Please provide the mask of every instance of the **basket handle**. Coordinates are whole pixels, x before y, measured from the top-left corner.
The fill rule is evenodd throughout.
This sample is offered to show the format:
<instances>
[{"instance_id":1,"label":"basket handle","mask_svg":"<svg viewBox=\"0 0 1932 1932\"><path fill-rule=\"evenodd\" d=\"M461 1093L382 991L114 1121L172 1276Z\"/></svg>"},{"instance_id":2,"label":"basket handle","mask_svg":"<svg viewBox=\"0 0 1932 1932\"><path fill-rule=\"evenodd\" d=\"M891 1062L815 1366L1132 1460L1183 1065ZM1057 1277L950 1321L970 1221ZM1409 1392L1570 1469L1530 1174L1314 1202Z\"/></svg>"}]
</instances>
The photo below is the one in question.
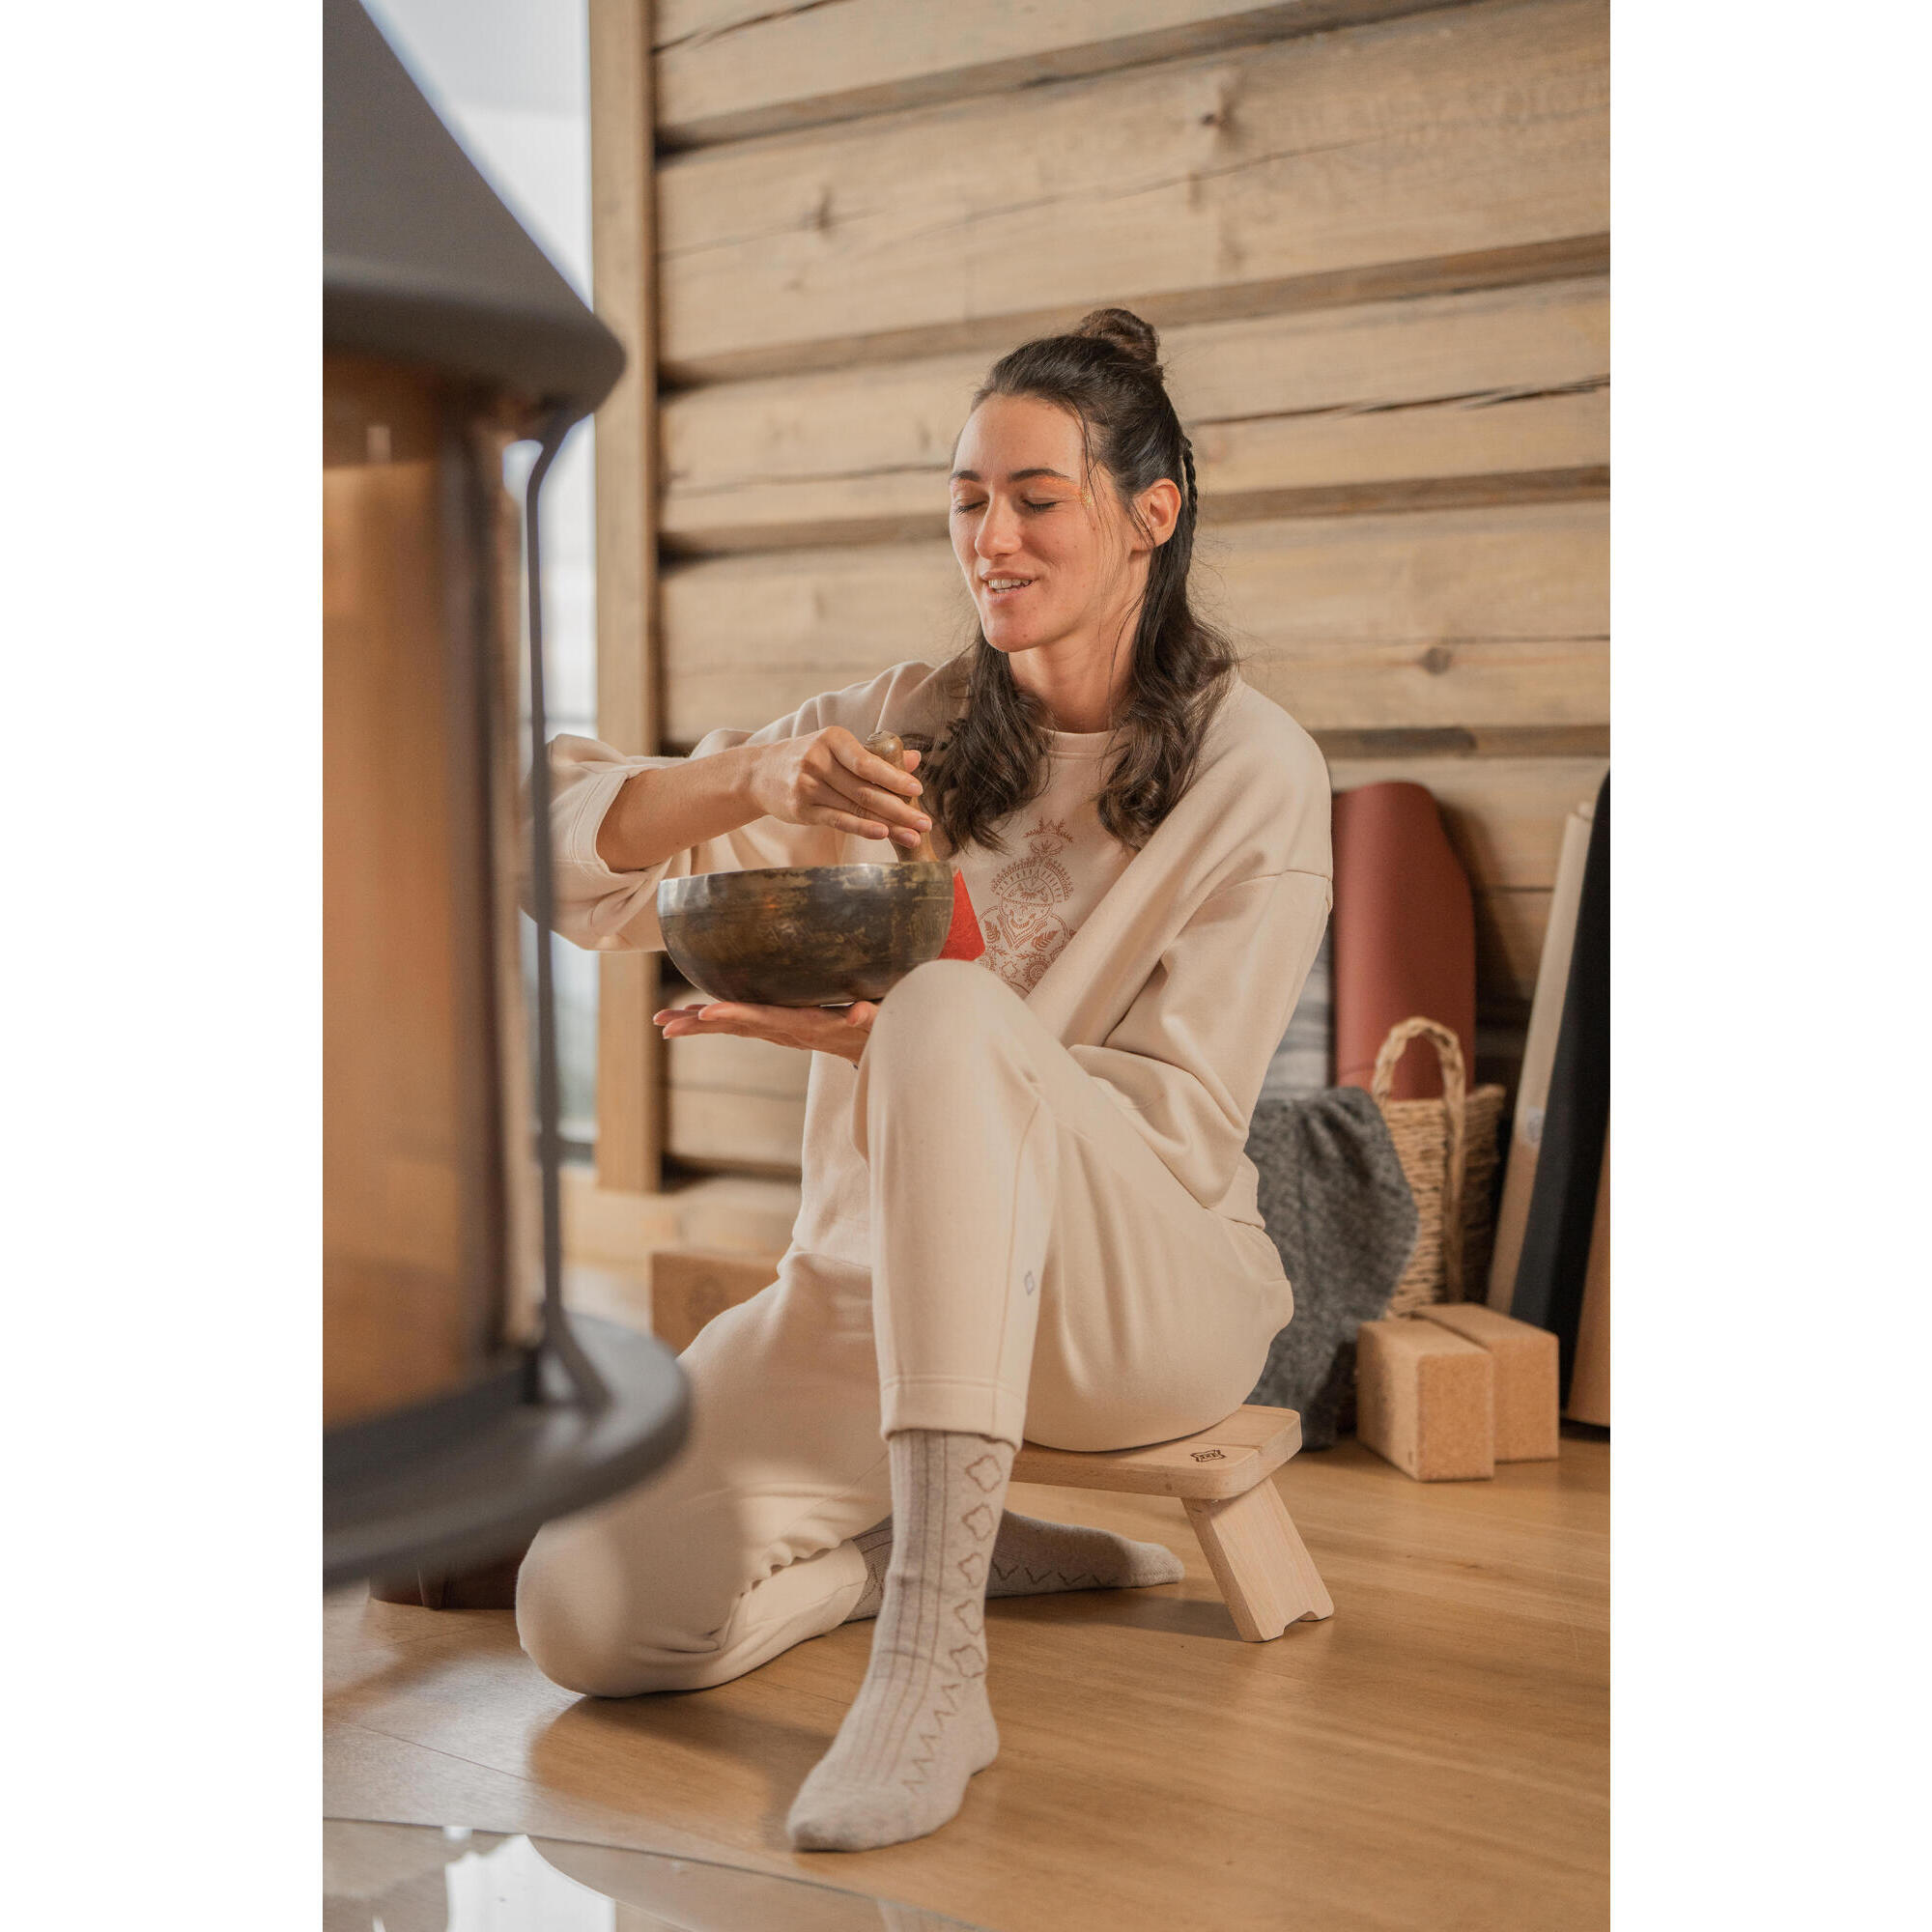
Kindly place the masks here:
<instances>
[{"instance_id":1,"label":"basket handle","mask_svg":"<svg viewBox=\"0 0 1932 1932\"><path fill-rule=\"evenodd\" d=\"M1463 1197L1465 1163L1466 1106L1464 1063L1459 1039L1452 1030L1425 1017L1413 1016L1392 1027L1378 1051L1372 1077L1371 1095L1379 1108L1389 1104L1395 1071L1408 1044L1417 1037L1426 1037L1435 1045L1440 1063L1446 1128L1441 1240L1445 1298L1454 1302L1463 1299Z\"/></svg>"}]
</instances>

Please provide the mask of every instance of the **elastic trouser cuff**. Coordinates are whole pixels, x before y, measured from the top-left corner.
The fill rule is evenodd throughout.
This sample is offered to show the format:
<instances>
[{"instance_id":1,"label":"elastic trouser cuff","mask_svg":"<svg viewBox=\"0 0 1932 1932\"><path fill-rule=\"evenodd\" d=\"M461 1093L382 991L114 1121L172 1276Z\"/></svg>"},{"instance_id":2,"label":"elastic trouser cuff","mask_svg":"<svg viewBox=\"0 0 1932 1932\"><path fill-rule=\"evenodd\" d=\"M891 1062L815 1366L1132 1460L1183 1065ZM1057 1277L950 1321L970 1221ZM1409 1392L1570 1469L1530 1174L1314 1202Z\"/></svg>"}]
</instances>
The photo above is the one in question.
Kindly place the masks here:
<instances>
[{"instance_id":1,"label":"elastic trouser cuff","mask_svg":"<svg viewBox=\"0 0 1932 1932\"><path fill-rule=\"evenodd\" d=\"M977 1434L1010 1444L1017 1451L1023 1440L1026 1405L1024 1395L984 1380L913 1377L886 1378L882 1384L882 1439L909 1429Z\"/></svg>"}]
</instances>

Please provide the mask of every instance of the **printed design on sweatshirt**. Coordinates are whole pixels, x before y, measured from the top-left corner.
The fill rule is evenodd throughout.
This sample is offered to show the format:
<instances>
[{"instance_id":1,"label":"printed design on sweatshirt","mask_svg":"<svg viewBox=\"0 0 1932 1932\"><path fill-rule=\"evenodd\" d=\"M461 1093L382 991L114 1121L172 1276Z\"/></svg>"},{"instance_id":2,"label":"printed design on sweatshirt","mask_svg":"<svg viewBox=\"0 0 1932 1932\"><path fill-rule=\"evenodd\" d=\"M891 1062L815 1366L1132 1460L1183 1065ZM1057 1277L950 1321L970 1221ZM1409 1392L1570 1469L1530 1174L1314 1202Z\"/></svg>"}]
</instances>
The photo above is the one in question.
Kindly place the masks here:
<instances>
[{"instance_id":1,"label":"printed design on sweatshirt","mask_svg":"<svg viewBox=\"0 0 1932 1932\"><path fill-rule=\"evenodd\" d=\"M1055 909L1073 897L1073 877L1056 855L1074 841L1065 824L1041 816L1026 834L1027 853L1002 868L992 880L989 908L980 919L986 962L1018 995L1028 996L1075 930Z\"/></svg>"}]
</instances>

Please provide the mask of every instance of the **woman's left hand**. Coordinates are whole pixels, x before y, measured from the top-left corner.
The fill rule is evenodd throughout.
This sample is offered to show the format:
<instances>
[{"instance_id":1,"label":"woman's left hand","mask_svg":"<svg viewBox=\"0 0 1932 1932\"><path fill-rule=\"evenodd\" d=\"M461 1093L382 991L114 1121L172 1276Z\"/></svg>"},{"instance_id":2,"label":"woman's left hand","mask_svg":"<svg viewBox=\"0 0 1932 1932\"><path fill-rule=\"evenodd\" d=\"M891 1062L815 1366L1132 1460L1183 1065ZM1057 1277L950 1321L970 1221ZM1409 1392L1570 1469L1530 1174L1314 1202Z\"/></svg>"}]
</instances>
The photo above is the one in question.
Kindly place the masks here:
<instances>
[{"instance_id":1,"label":"woman's left hand","mask_svg":"<svg viewBox=\"0 0 1932 1932\"><path fill-rule=\"evenodd\" d=\"M793 1009L742 1003L715 1002L706 1005L660 1009L653 1017L667 1039L698 1036L727 1036L762 1039L800 1050L827 1052L857 1064L862 1057L878 1006L868 1001L838 1009Z\"/></svg>"}]
</instances>

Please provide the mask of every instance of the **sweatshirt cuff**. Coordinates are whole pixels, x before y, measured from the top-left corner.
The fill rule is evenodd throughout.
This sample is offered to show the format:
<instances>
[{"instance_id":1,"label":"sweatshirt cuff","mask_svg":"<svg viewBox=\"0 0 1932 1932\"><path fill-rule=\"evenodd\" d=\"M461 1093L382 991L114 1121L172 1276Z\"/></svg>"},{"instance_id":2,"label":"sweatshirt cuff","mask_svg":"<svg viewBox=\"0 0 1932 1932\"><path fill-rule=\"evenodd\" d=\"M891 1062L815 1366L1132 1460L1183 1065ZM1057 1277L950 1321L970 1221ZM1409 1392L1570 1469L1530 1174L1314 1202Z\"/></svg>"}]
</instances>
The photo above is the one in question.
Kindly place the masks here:
<instances>
[{"instance_id":1,"label":"sweatshirt cuff","mask_svg":"<svg viewBox=\"0 0 1932 1932\"><path fill-rule=\"evenodd\" d=\"M597 839L603 821L625 784L636 772L683 762L672 758L644 758L621 765L613 765L581 781L573 788L572 809L558 830L555 846L556 863L578 889L567 895L574 898L599 897L635 884L653 868L619 873L609 867L597 853Z\"/></svg>"}]
</instances>

